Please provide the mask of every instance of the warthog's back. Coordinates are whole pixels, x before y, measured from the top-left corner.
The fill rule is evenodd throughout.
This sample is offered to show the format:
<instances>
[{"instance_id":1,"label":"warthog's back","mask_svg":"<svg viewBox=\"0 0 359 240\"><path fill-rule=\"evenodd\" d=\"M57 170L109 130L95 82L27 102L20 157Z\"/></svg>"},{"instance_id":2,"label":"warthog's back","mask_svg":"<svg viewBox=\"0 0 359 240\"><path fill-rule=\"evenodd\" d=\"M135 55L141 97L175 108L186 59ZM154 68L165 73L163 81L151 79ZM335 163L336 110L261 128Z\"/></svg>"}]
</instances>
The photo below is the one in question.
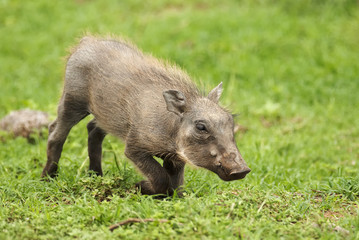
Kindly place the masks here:
<instances>
[{"instance_id":1,"label":"warthog's back","mask_svg":"<svg viewBox=\"0 0 359 240\"><path fill-rule=\"evenodd\" d=\"M197 88L190 80L186 73L175 67L164 63L150 56L146 56L135 47L124 41L118 41L110 39L99 39L85 36L69 58L66 71L65 93L72 94L78 98L83 98L84 102L88 102L88 111L94 115L99 126L108 132L123 138L126 138L129 129L136 123L146 120L146 126L151 128L151 121L154 121L155 126L161 123L159 117L171 114L166 109L166 105L161 92L170 89L176 89L182 91L189 102L199 96Z\"/></svg>"}]
</instances>

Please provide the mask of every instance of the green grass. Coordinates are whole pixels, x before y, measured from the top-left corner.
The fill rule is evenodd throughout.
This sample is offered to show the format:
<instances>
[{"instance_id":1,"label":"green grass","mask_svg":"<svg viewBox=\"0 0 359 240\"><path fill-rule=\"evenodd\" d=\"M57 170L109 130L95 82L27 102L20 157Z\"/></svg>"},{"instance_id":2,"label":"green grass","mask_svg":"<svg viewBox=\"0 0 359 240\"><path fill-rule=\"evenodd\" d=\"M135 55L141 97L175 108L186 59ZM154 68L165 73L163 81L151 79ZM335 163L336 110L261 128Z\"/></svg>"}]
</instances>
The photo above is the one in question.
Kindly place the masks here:
<instances>
[{"instance_id":1,"label":"green grass","mask_svg":"<svg viewBox=\"0 0 359 240\"><path fill-rule=\"evenodd\" d=\"M188 1L118 1L112 0L38 1L0 0L0 118L15 109L30 108L48 111L52 118L56 118L56 106L61 93L66 51L85 32L120 35L130 39L146 52L178 64L190 74L196 82L203 84L207 90L223 81L225 87L221 103L240 115L237 121L249 131L237 133L236 139L239 147L252 172L242 181L223 182L216 175L205 170L187 167L185 175L185 196L159 200L138 194L133 185L142 178L123 154L124 144L111 136L104 141L104 178L88 178L87 143L86 120L73 128L65 145L60 165L59 178L50 182L40 181L40 175L46 159L46 138L37 138L34 145L21 138L14 139L4 133L0 147L0 239L109 239L113 238L140 239L359 239L359 64L359 2L352 0L325 1L313 0L289 1L258 0ZM163 224L157 221L122 226L111 232L108 226L129 218L148 218L169 220ZM337 225L347 231L334 231Z\"/></svg>"}]
</instances>

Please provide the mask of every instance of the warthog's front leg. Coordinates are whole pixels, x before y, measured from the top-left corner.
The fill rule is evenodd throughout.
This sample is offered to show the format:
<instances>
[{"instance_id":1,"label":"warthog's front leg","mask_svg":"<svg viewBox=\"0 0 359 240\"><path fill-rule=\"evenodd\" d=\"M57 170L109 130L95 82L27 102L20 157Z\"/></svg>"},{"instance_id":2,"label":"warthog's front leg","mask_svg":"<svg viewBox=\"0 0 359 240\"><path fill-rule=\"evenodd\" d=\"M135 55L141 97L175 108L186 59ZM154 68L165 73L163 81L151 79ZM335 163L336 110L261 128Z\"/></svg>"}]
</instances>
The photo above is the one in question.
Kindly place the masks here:
<instances>
[{"instance_id":1,"label":"warthog's front leg","mask_svg":"<svg viewBox=\"0 0 359 240\"><path fill-rule=\"evenodd\" d=\"M171 183L171 187L174 191L176 189L178 195L181 196L182 196L182 186L184 182L184 169L185 163L176 158L170 158L172 159L168 159L164 160L163 166L166 170L170 177Z\"/></svg>"},{"instance_id":2,"label":"warthog's front leg","mask_svg":"<svg viewBox=\"0 0 359 240\"><path fill-rule=\"evenodd\" d=\"M173 191L171 180L171 178L165 168L162 167L152 156L147 153L141 152L138 151L138 148L133 148L126 145L125 155L129 158L144 175L148 179L143 181L142 181L137 184L141 189L141 193L149 195L159 194L172 195Z\"/></svg>"}]
</instances>

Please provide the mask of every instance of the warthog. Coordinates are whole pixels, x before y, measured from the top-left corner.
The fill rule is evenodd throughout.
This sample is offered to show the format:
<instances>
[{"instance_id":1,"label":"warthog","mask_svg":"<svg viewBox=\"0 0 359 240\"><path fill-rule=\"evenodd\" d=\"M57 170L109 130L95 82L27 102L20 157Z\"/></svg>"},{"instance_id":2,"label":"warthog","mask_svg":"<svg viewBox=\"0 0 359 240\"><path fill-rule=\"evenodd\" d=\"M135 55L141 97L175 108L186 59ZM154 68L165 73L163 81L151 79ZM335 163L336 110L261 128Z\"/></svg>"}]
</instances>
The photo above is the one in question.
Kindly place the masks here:
<instances>
[{"instance_id":1,"label":"warthog","mask_svg":"<svg viewBox=\"0 0 359 240\"><path fill-rule=\"evenodd\" d=\"M125 154L143 174L148 179L137 183L143 194L170 194L183 184L184 172L184 165L188 163L205 168L216 173L220 178L226 181L244 178L250 171L237 148L234 138L234 122L231 113L218 105L219 98L222 92L222 82L210 92L207 96L203 96L187 74L175 67L144 54L134 46L125 41L106 38L84 37L68 58L66 69L63 93L58 108L57 119L50 124L47 152L47 163L41 175L55 177L64 142L71 128L90 113L95 117L87 124L88 134L88 151L90 162L90 169L102 176L101 158L102 152L102 143L106 134L111 134L124 140L126 145ZM152 157L157 157L163 160L162 165Z\"/></svg>"}]
</instances>

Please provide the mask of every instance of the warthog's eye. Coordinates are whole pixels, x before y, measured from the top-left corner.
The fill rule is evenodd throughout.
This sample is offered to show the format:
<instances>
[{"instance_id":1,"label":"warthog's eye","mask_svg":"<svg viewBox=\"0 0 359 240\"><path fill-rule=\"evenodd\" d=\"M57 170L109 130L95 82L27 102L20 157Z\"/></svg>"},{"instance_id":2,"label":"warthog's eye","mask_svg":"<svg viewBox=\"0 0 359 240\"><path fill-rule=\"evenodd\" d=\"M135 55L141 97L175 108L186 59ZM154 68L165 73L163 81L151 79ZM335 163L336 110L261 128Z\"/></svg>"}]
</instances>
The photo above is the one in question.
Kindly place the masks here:
<instances>
[{"instance_id":1,"label":"warthog's eye","mask_svg":"<svg viewBox=\"0 0 359 240\"><path fill-rule=\"evenodd\" d=\"M207 131L207 130L205 125L201 123L198 123L197 122L196 127L199 131Z\"/></svg>"}]
</instances>

